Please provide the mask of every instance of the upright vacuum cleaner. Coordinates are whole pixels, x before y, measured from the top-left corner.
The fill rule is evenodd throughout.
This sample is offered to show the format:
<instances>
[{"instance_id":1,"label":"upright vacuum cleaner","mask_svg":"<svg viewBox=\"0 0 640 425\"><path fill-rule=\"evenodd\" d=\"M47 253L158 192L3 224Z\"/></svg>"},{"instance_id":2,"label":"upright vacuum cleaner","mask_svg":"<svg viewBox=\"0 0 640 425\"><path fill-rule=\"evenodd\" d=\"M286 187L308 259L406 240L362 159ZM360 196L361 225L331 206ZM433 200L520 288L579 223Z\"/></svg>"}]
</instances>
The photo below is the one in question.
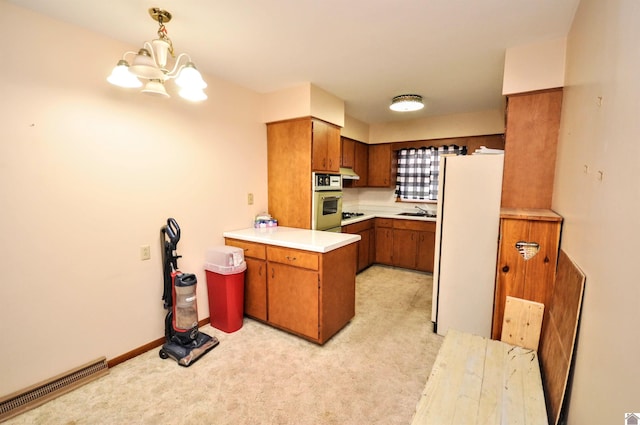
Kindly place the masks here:
<instances>
[{"instance_id":1,"label":"upright vacuum cleaner","mask_svg":"<svg viewBox=\"0 0 640 425\"><path fill-rule=\"evenodd\" d=\"M215 337L199 332L196 297L196 288L197 280L194 274L183 273L178 270L177 259L181 257L176 254L177 244L180 238L180 229L175 219L168 217L167 224L161 228L161 242L163 246L164 291L163 295L164 307L168 311L165 320L165 332L166 342L159 351L159 356L163 359L171 357L181 366L188 367L201 357L219 344L219 340Z\"/></svg>"}]
</instances>

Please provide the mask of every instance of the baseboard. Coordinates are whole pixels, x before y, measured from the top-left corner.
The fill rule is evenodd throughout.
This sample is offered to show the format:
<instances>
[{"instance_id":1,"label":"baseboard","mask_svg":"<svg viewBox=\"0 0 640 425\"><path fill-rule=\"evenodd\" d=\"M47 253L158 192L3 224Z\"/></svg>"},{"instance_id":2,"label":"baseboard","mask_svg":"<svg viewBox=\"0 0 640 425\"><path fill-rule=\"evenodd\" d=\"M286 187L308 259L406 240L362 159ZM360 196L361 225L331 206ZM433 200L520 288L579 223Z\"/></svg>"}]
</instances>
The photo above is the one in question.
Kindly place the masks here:
<instances>
[{"instance_id":1,"label":"baseboard","mask_svg":"<svg viewBox=\"0 0 640 425\"><path fill-rule=\"evenodd\" d=\"M161 346L165 343L165 337L162 337L121 355L111 359L107 362L109 369L117 365L133 358L148 351ZM203 319L198 322L198 326L201 327L211 322L209 317Z\"/></svg>"},{"instance_id":2,"label":"baseboard","mask_svg":"<svg viewBox=\"0 0 640 425\"><path fill-rule=\"evenodd\" d=\"M84 385L109 373L108 366L105 358L102 357L93 361L31 386L8 395L0 399L0 422L4 421L41 405L55 398L67 393Z\"/></svg>"}]
</instances>

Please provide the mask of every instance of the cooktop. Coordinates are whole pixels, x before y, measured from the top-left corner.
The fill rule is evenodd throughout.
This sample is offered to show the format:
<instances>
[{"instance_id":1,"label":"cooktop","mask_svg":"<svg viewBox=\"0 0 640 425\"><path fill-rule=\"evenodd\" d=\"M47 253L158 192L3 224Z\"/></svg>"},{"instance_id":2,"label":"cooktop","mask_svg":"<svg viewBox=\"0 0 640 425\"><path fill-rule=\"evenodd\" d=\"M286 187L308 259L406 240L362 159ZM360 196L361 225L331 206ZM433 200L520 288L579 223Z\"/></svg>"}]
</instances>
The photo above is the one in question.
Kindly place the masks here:
<instances>
[{"instance_id":1,"label":"cooktop","mask_svg":"<svg viewBox=\"0 0 640 425\"><path fill-rule=\"evenodd\" d=\"M364 213L354 212L342 212L342 219L344 220L355 217L362 216L364 215Z\"/></svg>"}]
</instances>

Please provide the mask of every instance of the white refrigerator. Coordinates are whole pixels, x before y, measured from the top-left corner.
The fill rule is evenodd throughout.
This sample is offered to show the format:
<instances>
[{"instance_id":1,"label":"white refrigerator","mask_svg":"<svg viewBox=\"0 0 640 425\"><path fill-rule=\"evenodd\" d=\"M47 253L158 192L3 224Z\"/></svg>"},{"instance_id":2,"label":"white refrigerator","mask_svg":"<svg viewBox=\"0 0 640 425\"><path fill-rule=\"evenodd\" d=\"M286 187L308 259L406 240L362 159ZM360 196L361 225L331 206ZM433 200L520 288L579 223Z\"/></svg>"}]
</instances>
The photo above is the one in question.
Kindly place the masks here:
<instances>
[{"instance_id":1,"label":"white refrigerator","mask_svg":"<svg viewBox=\"0 0 640 425\"><path fill-rule=\"evenodd\" d=\"M444 156L440 158L438 193L438 212L436 222L432 315L431 319L434 324L434 332L444 336L450 328L490 338L492 321L499 231L503 165L504 156L500 154L488 155Z\"/></svg>"}]
</instances>

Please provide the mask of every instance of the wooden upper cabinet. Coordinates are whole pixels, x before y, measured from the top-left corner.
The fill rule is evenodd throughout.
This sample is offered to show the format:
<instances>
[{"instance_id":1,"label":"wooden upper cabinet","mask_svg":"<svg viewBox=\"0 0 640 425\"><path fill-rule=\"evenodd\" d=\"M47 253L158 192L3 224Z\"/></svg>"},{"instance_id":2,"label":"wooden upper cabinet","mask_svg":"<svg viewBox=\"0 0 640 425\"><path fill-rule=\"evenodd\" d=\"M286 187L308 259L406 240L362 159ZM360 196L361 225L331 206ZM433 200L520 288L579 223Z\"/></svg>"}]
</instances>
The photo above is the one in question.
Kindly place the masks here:
<instances>
[{"instance_id":1,"label":"wooden upper cabinet","mask_svg":"<svg viewBox=\"0 0 640 425\"><path fill-rule=\"evenodd\" d=\"M341 167L350 168L359 176L358 180L345 179L342 184L346 187L368 187L369 149L367 144L343 137L342 138L342 152Z\"/></svg>"},{"instance_id":2,"label":"wooden upper cabinet","mask_svg":"<svg viewBox=\"0 0 640 425\"><path fill-rule=\"evenodd\" d=\"M311 171L338 173L340 158L340 127L309 117L301 118L270 123L267 124L268 202L269 213L279 220L279 225L307 229L311 229L312 179Z\"/></svg>"},{"instance_id":3,"label":"wooden upper cabinet","mask_svg":"<svg viewBox=\"0 0 640 425\"><path fill-rule=\"evenodd\" d=\"M329 172L338 173L340 166L341 149L340 128L331 124L318 120L312 118L312 171L323 172Z\"/></svg>"},{"instance_id":4,"label":"wooden upper cabinet","mask_svg":"<svg viewBox=\"0 0 640 425\"><path fill-rule=\"evenodd\" d=\"M354 168L355 156L355 147L356 143L354 140L343 137L341 139L342 149L341 162L341 166L347 168Z\"/></svg>"},{"instance_id":5,"label":"wooden upper cabinet","mask_svg":"<svg viewBox=\"0 0 640 425\"><path fill-rule=\"evenodd\" d=\"M548 90L508 96L507 101L504 168L501 206L511 208L533 208L546 209L551 208L555 169L557 145L563 93L561 89Z\"/></svg>"},{"instance_id":6,"label":"wooden upper cabinet","mask_svg":"<svg viewBox=\"0 0 640 425\"><path fill-rule=\"evenodd\" d=\"M268 210L271 215L278 219L279 225L284 226L311 229L312 182L311 171L311 156L312 123L310 118L267 123L267 152L268 174Z\"/></svg>"},{"instance_id":7,"label":"wooden upper cabinet","mask_svg":"<svg viewBox=\"0 0 640 425\"><path fill-rule=\"evenodd\" d=\"M353 180L352 187L367 187L368 185L369 152L369 148L368 145L360 142L355 142L354 151L354 172L359 175L360 179L358 180Z\"/></svg>"},{"instance_id":8,"label":"wooden upper cabinet","mask_svg":"<svg viewBox=\"0 0 640 425\"><path fill-rule=\"evenodd\" d=\"M368 177L368 187L395 187L395 162L394 153L391 147L391 144L375 144L369 146Z\"/></svg>"}]
</instances>

